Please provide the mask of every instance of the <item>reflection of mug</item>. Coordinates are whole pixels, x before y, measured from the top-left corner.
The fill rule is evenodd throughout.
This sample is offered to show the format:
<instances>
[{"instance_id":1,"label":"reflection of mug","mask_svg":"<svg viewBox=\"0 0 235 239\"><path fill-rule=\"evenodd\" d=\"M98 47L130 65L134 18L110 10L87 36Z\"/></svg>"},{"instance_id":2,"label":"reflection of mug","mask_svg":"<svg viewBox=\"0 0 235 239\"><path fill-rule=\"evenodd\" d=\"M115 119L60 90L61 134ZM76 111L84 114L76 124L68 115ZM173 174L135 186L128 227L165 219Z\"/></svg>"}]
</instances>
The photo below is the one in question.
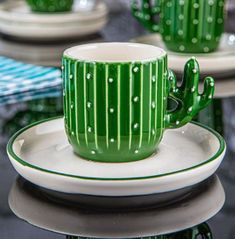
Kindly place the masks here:
<instances>
[{"instance_id":1,"label":"reflection of mug","mask_svg":"<svg viewBox=\"0 0 235 239\"><path fill-rule=\"evenodd\" d=\"M189 229L175 233L162 236L158 236L154 238L156 239L195 239L199 238L208 239L213 239L213 237L211 231L209 227L206 223L205 223L198 225Z\"/></svg>"},{"instance_id":2,"label":"reflection of mug","mask_svg":"<svg viewBox=\"0 0 235 239\"><path fill-rule=\"evenodd\" d=\"M225 0L156 0L156 5L154 5L152 0L140 0L141 3L139 7L138 0L132 0L132 10L133 14L145 27L154 32L160 31L163 40L167 48L172 51L181 52L197 53L210 52L216 50L219 44L220 39L224 29L224 8ZM159 14L160 18L158 25L156 18Z\"/></svg>"},{"instance_id":3,"label":"reflection of mug","mask_svg":"<svg viewBox=\"0 0 235 239\"><path fill-rule=\"evenodd\" d=\"M99 43L76 46L65 51L63 59L64 101L65 126L68 138L75 152L85 158L96 161L111 162L125 162L143 159L154 153L162 138L165 128L176 128L188 123L195 115L211 101L214 90L214 83L212 78L206 78L205 89L202 95L198 93L199 69L197 61L193 58L187 62L182 86L177 87L175 75L168 70L166 52L159 48L150 45L129 43ZM170 95L178 103L178 107L172 111L167 111L167 100Z\"/></svg>"},{"instance_id":4,"label":"reflection of mug","mask_svg":"<svg viewBox=\"0 0 235 239\"><path fill-rule=\"evenodd\" d=\"M187 229L185 230L170 234L156 236L140 237L143 239L195 239L199 238L208 239L213 239L213 237L211 231L209 227L206 223L202 223L204 224L201 224L192 228ZM85 237L70 236L66 236L66 239L90 239L90 236L89 238Z\"/></svg>"},{"instance_id":5,"label":"reflection of mug","mask_svg":"<svg viewBox=\"0 0 235 239\"><path fill-rule=\"evenodd\" d=\"M32 11L39 12L63 12L70 11L72 7L73 3L73 0L26 0L30 7L31 7Z\"/></svg>"}]
</instances>

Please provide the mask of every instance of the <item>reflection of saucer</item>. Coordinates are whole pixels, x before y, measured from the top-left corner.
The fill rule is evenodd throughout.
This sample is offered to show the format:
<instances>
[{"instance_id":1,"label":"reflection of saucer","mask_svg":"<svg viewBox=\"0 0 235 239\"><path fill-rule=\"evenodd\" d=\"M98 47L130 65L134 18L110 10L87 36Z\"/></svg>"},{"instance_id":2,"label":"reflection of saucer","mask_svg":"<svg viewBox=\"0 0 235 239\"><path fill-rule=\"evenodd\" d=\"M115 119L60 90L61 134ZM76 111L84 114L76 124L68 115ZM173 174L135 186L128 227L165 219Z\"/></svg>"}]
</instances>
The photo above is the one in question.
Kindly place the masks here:
<instances>
[{"instance_id":1,"label":"reflection of saucer","mask_svg":"<svg viewBox=\"0 0 235 239\"><path fill-rule=\"evenodd\" d=\"M156 193L167 192L193 185L202 181L212 175L216 170L222 161L225 151L225 144L223 138L216 132L204 126L199 125L195 123L190 123L185 126L178 129L166 131L157 153L143 160L127 163L101 163L82 159L74 154L64 131L64 123L62 118L48 119L31 125L23 129L14 135L9 142L7 151L11 161L16 170L25 178L37 185L50 189L62 192L96 195L113 196L121 196L140 195Z\"/></svg>"},{"instance_id":2,"label":"reflection of saucer","mask_svg":"<svg viewBox=\"0 0 235 239\"><path fill-rule=\"evenodd\" d=\"M67 205L73 203L83 206L95 209L100 208L104 210L129 210L154 207L154 208L159 207L164 207L173 203L181 200L185 197L188 197L191 193L191 191L200 189L200 185L204 184L202 181L201 183L188 187L170 192L166 192L164 193L147 195L135 196L114 197L100 196L96 196L80 194L76 194L62 193L39 187L35 185L44 197L46 197L51 201L57 202L61 204Z\"/></svg>"},{"instance_id":3,"label":"reflection of saucer","mask_svg":"<svg viewBox=\"0 0 235 239\"><path fill-rule=\"evenodd\" d=\"M12 187L9 196L9 204L11 209L17 216L31 224L55 232L71 235L76 235L88 237L109 238L124 238L150 236L175 232L197 225L207 220L216 214L224 204L225 196L223 188L218 178L215 176L197 186L186 196L178 201L166 206L158 207L145 208L127 211L123 210L103 210L100 208L97 210L92 209L88 206L82 206L78 203L63 204L49 199L39 190L21 178L18 178ZM128 197L129 203L136 200L136 197ZM96 197L96 200L102 200L102 198ZM110 198L110 203L112 202L112 198ZM162 193L162 198L165 196ZM123 200L126 198L119 198Z\"/></svg>"},{"instance_id":4,"label":"reflection of saucer","mask_svg":"<svg viewBox=\"0 0 235 239\"><path fill-rule=\"evenodd\" d=\"M89 11L84 11L80 9L76 3L73 11L64 13L44 14L40 14L29 11L25 1L11 1L9 2L5 2L0 5L0 31L5 34L15 37L34 40L42 40L67 39L73 37L83 36L97 32L103 28L107 21L107 9L106 5L102 2L98 3L94 8Z\"/></svg>"},{"instance_id":5,"label":"reflection of saucer","mask_svg":"<svg viewBox=\"0 0 235 239\"><path fill-rule=\"evenodd\" d=\"M219 50L213 53L193 54L199 62L202 75L210 74L222 77L230 75L234 75L235 69L235 35L224 34L221 43ZM184 70L182 66L186 63L188 59L192 57L192 53L190 54L185 54L173 52L166 50L168 53L169 66L174 72L180 73ZM165 48L164 43L163 43L159 34L152 34L132 39L133 43L134 42L149 44L154 45Z\"/></svg>"}]
</instances>

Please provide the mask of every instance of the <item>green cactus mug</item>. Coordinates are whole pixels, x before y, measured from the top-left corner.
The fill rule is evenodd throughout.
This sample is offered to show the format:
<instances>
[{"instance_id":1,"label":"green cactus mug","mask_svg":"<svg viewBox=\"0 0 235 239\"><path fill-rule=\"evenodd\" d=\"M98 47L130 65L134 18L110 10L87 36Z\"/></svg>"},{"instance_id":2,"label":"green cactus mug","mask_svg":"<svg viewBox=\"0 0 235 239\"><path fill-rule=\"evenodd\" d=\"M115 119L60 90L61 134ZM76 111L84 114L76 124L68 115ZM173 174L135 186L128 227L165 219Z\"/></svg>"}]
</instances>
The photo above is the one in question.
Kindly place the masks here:
<instances>
[{"instance_id":1,"label":"green cactus mug","mask_svg":"<svg viewBox=\"0 0 235 239\"><path fill-rule=\"evenodd\" d=\"M147 29L153 32L160 32L163 40L166 46L169 50L177 52L198 53L206 53L211 52L217 49L224 29L224 10L225 0L157 0L154 2L150 0L132 0L132 13ZM157 16L159 16L159 20Z\"/></svg>"},{"instance_id":2,"label":"green cactus mug","mask_svg":"<svg viewBox=\"0 0 235 239\"><path fill-rule=\"evenodd\" d=\"M177 128L189 122L202 108L206 107L213 97L214 87L214 80L208 76L205 81L205 88L202 94L198 94L199 72L199 66L194 57L186 63L183 84L177 88L175 75L167 68L167 55L165 51L155 46L131 43L98 43L72 47L64 52L62 67L63 71L64 107L65 127L68 138L74 150L78 155L91 160L105 162L125 162L143 159L154 153L162 138L164 130L168 128ZM172 97L179 104L175 110L167 111L167 103L168 97Z\"/></svg>"},{"instance_id":3,"label":"green cactus mug","mask_svg":"<svg viewBox=\"0 0 235 239\"><path fill-rule=\"evenodd\" d=\"M63 12L70 11L72 7L73 3L73 0L26 0L32 11L37 12L53 13L54 12Z\"/></svg>"}]
</instances>

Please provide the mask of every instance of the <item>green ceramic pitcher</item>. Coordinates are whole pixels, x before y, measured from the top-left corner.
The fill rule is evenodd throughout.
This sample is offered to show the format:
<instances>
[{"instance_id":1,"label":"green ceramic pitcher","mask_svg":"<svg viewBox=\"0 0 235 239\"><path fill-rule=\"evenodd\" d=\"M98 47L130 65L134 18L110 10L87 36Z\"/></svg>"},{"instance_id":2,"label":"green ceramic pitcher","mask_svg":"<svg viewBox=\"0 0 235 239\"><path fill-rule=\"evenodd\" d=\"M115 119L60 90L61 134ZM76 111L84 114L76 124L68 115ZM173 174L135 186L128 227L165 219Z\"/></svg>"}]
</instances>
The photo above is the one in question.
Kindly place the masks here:
<instances>
[{"instance_id":1,"label":"green ceramic pitcher","mask_svg":"<svg viewBox=\"0 0 235 239\"><path fill-rule=\"evenodd\" d=\"M166 46L169 50L178 52L197 53L206 53L211 52L217 49L224 29L224 10L225 0L157 0L153 1L149 0L132 0L132 14L149 30L155 32L159 31Z\"/></svg>"},{"instance_id":2,"label":"green ceramic pitcher","mask_svg":"<svg viewBox=\"0 0 235 239\"><path fill-rule=\"evenodd\" d=\"M54 12L63 12L70 11L71 9L73 4L73 0L26 0L32 11L37 12L53 13Z\"/></svg>"},{"instance_id":3,"label":"green ceramic pitcher","mask_svg":"<svg viewBox=\"0 0 235 239\"><path fill-rule=\"evenodd\" d=\"M177 128L187 123L202 109L207 106L213 97L214 87L214 80L208 76L205 81L205 88L202 94L198 93L199 73L199 65L194 57L186 63L184 77L182 85L178 87L173 73L168 69L166 52L160 48L149 45L130 43L99 43L77 46L64 51L63 62L64 111L66 133L75 153L87 159L104 162L128 162L143 159L155 153L158 145L162 138L165 128ZM167 111L167 101L170 96L179 104L177 108L171 111Z\"/></svg>"}]
</instances>

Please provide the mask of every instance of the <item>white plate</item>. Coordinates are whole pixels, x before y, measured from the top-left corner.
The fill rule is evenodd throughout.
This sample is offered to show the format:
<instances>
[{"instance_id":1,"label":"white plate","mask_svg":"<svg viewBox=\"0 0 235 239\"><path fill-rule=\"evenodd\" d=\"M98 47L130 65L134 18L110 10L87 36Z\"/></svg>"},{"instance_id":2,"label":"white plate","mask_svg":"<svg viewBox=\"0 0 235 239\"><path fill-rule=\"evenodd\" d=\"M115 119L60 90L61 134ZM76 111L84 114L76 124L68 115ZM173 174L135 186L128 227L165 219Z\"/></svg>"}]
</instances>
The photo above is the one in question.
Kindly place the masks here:
<instances>
[{"instance_id":1,"label":"white plate","mask_svg":"<svg viewBox=\"0 0 235 239\"><path fill-rule=\"evenodd\" d=\"M174 52L168 51L165 47L159 34L152 34L133 39L130 41L141 43L149 44L158 46L165 49L167 51L168 55L169 67L174 71L179 73L183 73L185 63L194 55L198 60L200 65L201 73L206 74L214 74L230 72L235 72L235 35L228 34L224 34L222 38L220 46L218 51L210 53L196 54L191 53L189 54L183 53L185 54Z\"/></svg>"},{"instance_id":2,"label":"white plate","mask_svg":"<svg viewBox=\"0 0 235 239\"><path fill-rule=\"evenodd\" d=\"M74 37L79 37L95 33L102 29L105 25L107 23L107 19L103 18L98 20L91 23L82 25L74 23L75 24L64 24L53 26L34 25L20 24L21 25L15 24L5 24L4 22L0 23L0 31L5 34L8 35L15 37L26 39L37 40L51 40L66 39Z\"/></svg>"},{"instance_id":3,"label":"white plate","mask_svg":"<svg viewBox=\"0 0 235 239\"><path fill-rule=\"evenodd\" d=\"M2 33L13 37L25 39L34 40L46 41L57 40L79 37L95 33L99 31L104 27L107 22L107 8L105 4L101 2L95 6L93 10L89 11L82 12L77 8L75 3L73 11L66 13L44 14L37 14L30 11L29 10L24 0L15 2L9 1L11 2L5 2L0 5L0 30Z\"/></svg>"},{"instance_id":4,"label":"white plate","mask_svg":"<svg viewBox=\"0 0 235 239\"><path fill-rule=\"evenodd\" d=\"M16 1L13 1L7 1L1 4L0 5L0 20L9 22L14 23L40 24L46 23L49 24L68 23L73 22L94 21L100 18L106 17L108 12L106 4L102 2L100 2L94 6L94 8L84 12L84 8L80 9L79 0L75 0L75 3L72 11L64 13L57 13L49 14L43 13L43 14L31 12L25 1L20 0Z\"/></svg>"},{"instance_id":5,"label":"white plate","mask_svg":"<svg viewBox=\"0 0 235 239\"><path fill-rule=\"evenodd\" d=\"M132 210L108 210L110 211L100 209L93 210L91 206L85 206L79 203L75 203L62 201L49 197L39 190L26 182L18 179L13 185L10 191L9 198L9 204L12 211L20 218L35 226L51 231L69 235L80 236L91 238L136 238L159 235L180 231L197 225L211 218L220 210L224 203L225 199L225 193L218 177L214 176L210 181L200 184L187 195L171 204L163 205L159 205L155 203L153 207ZM143 197L133 198L115 198L111 197L110 202L113 198L114 202L120 201L130 200L129 203L143 200ZM98 198L97 197L93 200L100 201L104 200L104 197Z\"/></svg>"},{"instance_id":6,"label":"white plate","mask_svg":"<svg viewBox=\"0 0 235 239\"><path fill-rule=\"evenodd\" d=\"M62 118L50 119L35 123L21 130L12 137L8 144L7 151L10 159L13 165L20 175L35 184L46 188L62 192L94 195L115 196L142 195L166 192L190 186L203 181L214 173L222 161L226 147L223 138L216 132L204 126L199 125L195 123L190 123L180 129L170 130L166 131L157 153L150 157L139 161L127 163L101 163L82 159L74 154L71 147L68 142L64 129L64 123Z\"/></svg>"}]
</instances>

